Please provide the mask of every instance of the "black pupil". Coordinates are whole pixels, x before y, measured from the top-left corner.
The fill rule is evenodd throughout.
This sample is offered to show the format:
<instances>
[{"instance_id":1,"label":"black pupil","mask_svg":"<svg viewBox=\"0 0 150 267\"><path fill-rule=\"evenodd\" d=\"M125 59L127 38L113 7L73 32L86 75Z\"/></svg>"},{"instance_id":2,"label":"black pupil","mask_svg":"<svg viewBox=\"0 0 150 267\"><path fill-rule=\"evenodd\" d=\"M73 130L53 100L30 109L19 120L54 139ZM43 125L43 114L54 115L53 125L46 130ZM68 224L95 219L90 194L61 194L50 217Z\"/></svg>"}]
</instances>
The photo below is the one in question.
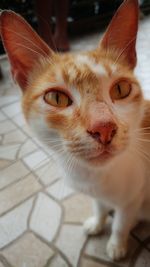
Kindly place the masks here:
<instances>
[{"instance_id":1,"label":"black pupil","mask_svg":"<svg viewBox=\"0 0 150 267\"><path fill-rule=\"evenodd\" d=\"M119 83L118 85L118 89L120 96L121 94L121 89Z\"/></svg>"},{"instance_id":2,"label":"black pupil","mask_svg":"<svg viewBox=\"0 0 150 267\"><path fill-rule=\"evenodd\" d=\"M59 95L60 94L56 93L56 101L58 105L59 103Z\"/></svg>"},{"instance_id":3,"label":"black pupil","mask_svg":"<svg viewBox=\"0 0 150 267\"><path fill-rule=\"evenodd\" d=\"M61 96L59 92L55 92L55 100L57 104L57 105L61 104L61 100L60 96ZM65 106L68 106L72 104L72 100L68 97L64 94L64 96L66 96L67 100L67 104L66 102L67 105Z\"/></svg>"}]
</instances>

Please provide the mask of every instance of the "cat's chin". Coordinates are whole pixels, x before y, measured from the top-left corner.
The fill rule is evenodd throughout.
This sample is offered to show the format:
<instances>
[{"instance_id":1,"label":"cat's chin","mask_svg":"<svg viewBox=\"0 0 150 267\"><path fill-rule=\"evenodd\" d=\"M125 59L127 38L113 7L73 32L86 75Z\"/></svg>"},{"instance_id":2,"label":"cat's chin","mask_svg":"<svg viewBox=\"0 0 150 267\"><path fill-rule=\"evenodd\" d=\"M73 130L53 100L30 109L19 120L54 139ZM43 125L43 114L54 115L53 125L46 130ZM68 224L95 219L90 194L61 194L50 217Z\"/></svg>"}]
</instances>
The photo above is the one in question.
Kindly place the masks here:
<instances>
[{"instance_id":1,"label":"cat's chin","mask_svg":"<svg viewBox=\"0 0 150 267\"><path fill-rule=\"evenodd\" d=\"M103 151L105 152L98 154L100 155L94 156L96 155L92 156L92 155L89 157L85 159L84 158L85 165L86 163L89 167L89 164L92 168L92 166L96 167L100 167L99 168L108 164L114 159L115 155L112 153L107 151Z\"/></svg>"}]
</instances>

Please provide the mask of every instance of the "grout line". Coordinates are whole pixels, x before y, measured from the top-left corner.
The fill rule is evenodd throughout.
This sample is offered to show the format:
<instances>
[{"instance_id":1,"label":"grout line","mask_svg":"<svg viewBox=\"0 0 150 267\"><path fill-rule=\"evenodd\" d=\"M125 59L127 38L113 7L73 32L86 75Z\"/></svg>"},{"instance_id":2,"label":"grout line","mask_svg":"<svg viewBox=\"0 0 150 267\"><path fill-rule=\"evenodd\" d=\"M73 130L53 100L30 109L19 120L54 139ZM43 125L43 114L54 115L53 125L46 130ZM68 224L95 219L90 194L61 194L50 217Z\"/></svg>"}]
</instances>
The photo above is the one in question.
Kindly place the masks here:
<instances>
[{"instance_id":1,"label":"grout line","mask_svg":"<svg viewBox=\"0 0 150 267\"><path fill-rule=\"evenodd\" d=\"M8 259L4 258L6 257L0 254L0 259L1 261L4 265L4 267L14 267L6 260Z\"/></svg>"},{"instance_id":2,"label":"grout line","mask_svg":"<svg viewBox=\"0 0 150 267\"><path fill-rule=\"evenodd\" d=\"M1 252L2 252L6 249L9 249L10 246L15 244L19 241L17 240L20 240L28 233L26 229L25 231L16 238L1 248Z\"/></svg>"},{"instance_id":3,"label":"grout line","mask_svg":"<svg viewBox=\"0 0 150 267\"><path fill-rule=\"evenodd\" d=\"M52 243L54 241L50 242L49 242L43 238L38 234L34 232L31 231L33 235L39 239L42 243L44 243L49 247L56 253L60 254L63 259L67 262L68 266L69 267L73 267L73 266L70 262L65 254L57 247Z\"/></svg>"},{"instance_id":4,"label":"grout line","mask_svg":"<svg viewBox=\"0 0 150 267\"><path fill-rule=\"evenodd\" d=\"M28 175L30 174L33 174L33 175L36 178L37 182L39 182L40 185L42 186L42 188L47 188L48 186L51 185L50 183L49 185L45 185L39 177L36 172L38 170L38 168L41 168L45 166L50 163L50 159L48 159L49 161L48 162L44 163L45 159L39 163L38 163L34 168L36 169L32 169L26 164L26 162L24 162L22 158L20 160L29 171L29 174ZM42 166L39 167L37 167L38 166L38 164L42 164ZM45 173L45 170L44 170L41 175ZM52 184L57 181L56 180L52 182ZM60 178L56 179L59 180ZM44 164L41 163L43 162ZM35 151L34 151L35 152ZM46 159L47 160L47 159ZM48 168L49 169L49 168ZM48 170L47 170L48 171Z\"/></svg>"},{"instance_id":5,"label":"grout line","mask_svg":"<svg viewBox=\"0 0 150 267\"><path fill-rule=\"evenodd\" d=\"M123 263L117 263L110 261L96 258L95 256L90 256L86 254L81 255L85 257L83 258L89 259L97 263L105 264L107 267L121 267L121 265L119 265Z\"/></svg>"},{"instance_id":6,"label":"grout line","mask_svg":"<svg viewBox=\"0 0 150 267\"><path fill-rule=\"evenodd\" d=\"M20 152L22 148L26 143L26 142L30 139L26 137L25 141L21 143L21 144L17 152L16 156L16 160L22 159L22 156L20 159L19 156ZM26 154L25 157L29 155L29 154L34 152L37 148L36 147L34 151L33 149L33 151Z\"/></svg>"},{"instance_id":7,"label":"grout line","mask_svg":"<svg viewBox=\"0 0 150 267\"><path fill-rule=\"evenodd\" d=\"M54 198L49 196L49 195L47 192L43 191L46 196L48 196L48 198L52 199L53 201L57 203L61 210L61 214L60 221L57 231L54 237L53 238L52 242L55 243L56 243L57 240L59 236L63 225L64 219L64 212L65 214L64 208L61 203L62 202L60 202Z\"/></svg>"},{"instance_id":8,"label":"grout line","mask_svg":"<svg viewBox=\"0 0 150 267\"><path fill-rule=\"evenodd\" d=\"M87 236L86 239L81 250L80 249L80 253L79 258L77 263L77 267L81 267L79 266L83 267L81 265L81 261L82 261L85 249L86 246L88 242L89 238Z\"/></svg>"},{"instance_id":9,"label":"grout line","mask_svg":"<svg viewBox=\"0 0 150 267\"><path fill-rule=\"evenodd\" d=\"M150 248L147 247L147 244L150 243L150 236L148 237L144 240L142 240L137 236L133 233L131 231L131 236L141 245L139 246L143 246L148 252L150 252Z\"/></svg>"},{"instance_id":10,"label":"grout line","mask_svg":"<svg viewBox=\"0 0 150 267\"><path fill-rule=\"evenodd\" d=\"M44 173L45 175L45 170L41 173L40 177L38 176L36 172L38 169L38 168L42 168L46 166L46 165L50 163L50 161L49 161L44 164L43 163L41 167L37 167L36 169L37 164L35 167L35 170L31 170L27 164L21 159L24 164L26 167L30 172L31 173L35 176L37 180L41 185L43 188L46 188L54 183L60 179L61 178L55 178L58 179L53 181L49 184L44 184L42 180L40 178ZM47 173L49 168L49 166L46 170ZM45 159L41 162L41 163L45 161Z\"/></svg>"},{"instance_id":11,"label":"grout line","mask_svg":"<svg viewBox=\"0 0 150 267\"><path fill-rule=\"evenodd\" d=\"M31 230L30 229L30 222L35 206L37 201L38 195L38 193L33 200L32 206L27 219L27 231Z\"/></svg>"},{"instance_id":12,"label":"grout line","mask_svg":"<svg viewBox=\"0 0 150 267\"><path fill-rule=\"evenodd\" d=\"M0 218L1 218L7 214L8 213L19 207L21 205L27 201L31 198L35 196L36 194L40 192L40 189L38 190L37 191L33 193L29 196L18 203L12 207L8 209L8 210L3 212L0 216Z\"/></svg>"},{"instance_id":13,"label":"grout line","mask_svg":"<svg viewBox=\"0 0 150 267\"><path fill-rule=\"evenodd\" d=\"M48 193L46 189L48 189L46 187L42 189L44 190L42 192L54 201L62 208L62 206L61 201L60 201L56 198Z\"/></svg>"},{"instance_id":14,"label":"grout line","mask_svg":"<svg viewBox=\"0 0 150 267\"><path fill-rule=\"evenodd\" d=\"M9 188L7 187L10 187L16 184L20 181L21 181L26 178L31 174L33 174L34 178L37 178L34 176L36 176L28 167L27 169L29 172L23 176L22 176L18 178L14 181L7 185L2 188L0 188L0 192L4 191L5 190ZM23 163L25 162L22 162L20 159L19 161L16 161L13 163L18 162L20 161L25 167L27 166Z\"/></svg>"},{"instance_id":15,"label":"grout line","mask_svg":"<svg viewBox=\"0 0 150 267\"><path fill-rule=\"evenodd\" d=\"M8 118L10 119L7 114L4 113L2 109L12 104L15 104L16 102L20 102L20 98L18 94L17 97L19 98L12 101L13 102L5 103L2 107L1 105L0 110L3 114L4 115ZM10 96L4 95L1 96L4 97L10 97ZM10 95L12 96L16 96L14 95ZM19 113L18 112L18 114L19 114ZM17 114L16 113L16 115L17 115ZM15 115L14 116L15 118Z\"/></svg>"},{"instance_id":16,"label":"grout line","mask_svg":"<svg viewBox=\"0 0 150 267\"><path fill-rule=\"evenodd\" d=\"M4 139L4 134L1 134L1 136L0 134L1 138L0 144L2 147Z\"/></svg>"},{"instance_id":17,"label":"grout line","mask_svg":"<svg viewBox=\"0 0 150 267\"><path fill-rule=\"evenodd\" d=\"M51 183L45 184L43 185L47 188L50 187L56 183L61 179L62 179L60 176L59 178L55 178L57 179L51 182Z\"/></svg>"},{"instance_id":18,"label":"grout line","mask_svg":"<svg viewBox=\"0 0 150 267\"><path fill-rule=\"evenodd\" d=\"M54 254L53 256L48 259L46 263L43 267L50 267L50 265L55 258L57 254L56 255ZM61 267L61 266L60 265L60 267Z\"/></svg>"},{"instance_id":19,"label":"grout line","mask_svg":"<svg viewBox=\"0 0 150 267\"><path fill-rule=\"evenodd\" d=\"M139 255L140 255L143 249L143 247L141 243L139 245L135 250L130 261L129 266L130 267L136 266L135 265L137 260Z\"/></svg>"},{"instance_id":20,"label":"grout line","mask_svg":"<svg viewBox=\"0 0 150 267\"><path fill-rule=\"evenodd\" d=\"M83 223L85 222L70 222L64 221L64 225L72 225L79 226L83 226Z\"/></svg>"}]
</instances>

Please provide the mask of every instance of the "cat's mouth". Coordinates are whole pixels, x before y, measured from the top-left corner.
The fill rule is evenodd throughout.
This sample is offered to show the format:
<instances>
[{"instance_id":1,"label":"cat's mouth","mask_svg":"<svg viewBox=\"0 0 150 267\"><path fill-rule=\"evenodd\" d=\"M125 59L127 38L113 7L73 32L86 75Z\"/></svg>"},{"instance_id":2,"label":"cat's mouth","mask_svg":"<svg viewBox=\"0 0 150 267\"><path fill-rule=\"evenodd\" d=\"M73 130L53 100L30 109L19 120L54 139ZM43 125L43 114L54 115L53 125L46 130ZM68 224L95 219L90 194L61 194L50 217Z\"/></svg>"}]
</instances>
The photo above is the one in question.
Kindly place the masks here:
<instances>
[{"instance_id":1,"label":"cat's mouth","mask_svg":"<svg viewBox=\"0 0 150 267\"><path fill-rule=\"evenodd\" d=\"M93 163L96 162L94 163L101 162L105 162L109 160L113 157L113 153L110 151L106 149L104 149L104 150L98 153L96 154L98 155L93 154L92 156L92 154L89 156L88 156L87 160Z\"/></svg>"},{"instance_id":2,"label":"cat's mouth","mask_svg":"<svg viewBox=\"0 0 150 267\"><path fill-rule=\"evenodd\" d=\"M117 153L117 152L114 146L110 145L112 146L108 145L110 146L105 146L100 148L84 154L83 156L84 160L85 161L89 164L99 165L108 164L106 163L110 161L110 160L114 158Z\"/></svg>"}]
</instances>

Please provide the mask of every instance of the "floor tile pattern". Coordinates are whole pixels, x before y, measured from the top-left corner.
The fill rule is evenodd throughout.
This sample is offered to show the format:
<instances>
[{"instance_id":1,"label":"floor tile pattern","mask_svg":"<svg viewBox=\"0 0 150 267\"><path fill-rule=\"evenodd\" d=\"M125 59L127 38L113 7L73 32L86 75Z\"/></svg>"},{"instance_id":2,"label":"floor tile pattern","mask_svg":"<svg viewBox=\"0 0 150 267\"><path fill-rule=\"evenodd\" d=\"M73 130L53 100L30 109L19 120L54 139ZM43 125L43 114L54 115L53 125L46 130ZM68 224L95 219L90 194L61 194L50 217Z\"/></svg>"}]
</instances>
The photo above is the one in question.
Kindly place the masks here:
<instances>
[{"instance_id":1,"label":"floor tile pattern","mask_svg":"<svg viewBox=\"0 0 150 267\"><path fill-rule=\"evenodd\" d=\"M66 186L57 170L57 163L41 144L37 141L29 129L22 114L20 102L20 94L19 90L10 77L9 66L6 58L2 57L0 62L4 76L3 81L0 81L0 267L109 267L150 267L150 223L143 223L135 228L130 237L130 246L128 258L119 262L111 262L106 254L105 247L110 231L110 218L103 235L94 237L87 238L83 231L82 223L92 213L91 208L91 202L90 198L74 191ZM143 87L145 96L150 98L150 17L146 17L140 24L137 47L138 53L138 66L136 70L137 75ZM76 39L71 42L71 47L73 51L95 48L101 34L97 33L93 34Z\"/></svg>"}]
</instances>

